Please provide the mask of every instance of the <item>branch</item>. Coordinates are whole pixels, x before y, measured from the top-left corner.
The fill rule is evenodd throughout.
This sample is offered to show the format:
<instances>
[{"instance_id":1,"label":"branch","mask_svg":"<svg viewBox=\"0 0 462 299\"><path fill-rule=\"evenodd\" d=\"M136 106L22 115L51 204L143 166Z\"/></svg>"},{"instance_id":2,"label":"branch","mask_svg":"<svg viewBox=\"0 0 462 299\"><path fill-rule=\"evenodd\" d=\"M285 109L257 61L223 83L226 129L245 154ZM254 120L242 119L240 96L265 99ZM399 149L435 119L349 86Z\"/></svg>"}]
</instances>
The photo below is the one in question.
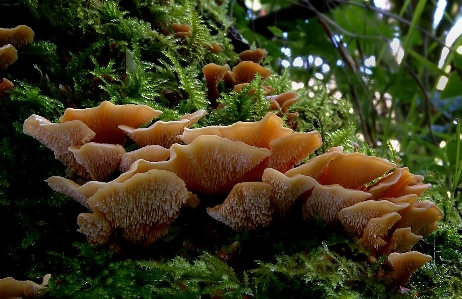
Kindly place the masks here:
<instances>
[{"instance_id":1,"label":"branch","mask_svg":"<svg viewBox=\"0 0 462 299\"><path fill-rule=\"evenodd\" d=\"M288 6L272 12L266 15L253 20L255 31L269 39L273 37L273 33L268 28L269 26L273 26L280 22L291 22L297 19L305 19L317 16L317 13L321 13L329 11L339 5L341 1L335 0L324 1L314 0L301 0Z\"/></svg>"}]
</instances>

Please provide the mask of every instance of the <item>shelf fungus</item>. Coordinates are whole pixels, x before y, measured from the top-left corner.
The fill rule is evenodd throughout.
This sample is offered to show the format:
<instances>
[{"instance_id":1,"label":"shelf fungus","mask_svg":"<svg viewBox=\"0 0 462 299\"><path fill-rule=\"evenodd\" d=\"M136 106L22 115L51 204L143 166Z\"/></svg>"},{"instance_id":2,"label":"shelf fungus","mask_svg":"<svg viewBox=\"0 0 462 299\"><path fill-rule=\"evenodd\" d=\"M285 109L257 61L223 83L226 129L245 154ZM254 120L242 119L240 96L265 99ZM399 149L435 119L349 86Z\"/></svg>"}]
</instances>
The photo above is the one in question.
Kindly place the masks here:
<instances>
[{"instance_id":1,"label":"shelf fungus","mask_svg":"<svg viewBox=\"0 0 462 299\"><path fill-rule=\"evenodd\" d=\"M90 142L80 146L70 146L68 151L72 152L77 162L83 166L90 176L90 180L106 180L114 171L118 169L123 155L125 152L124 148L118 144L110 144Z\"/></svg>"},{"instance_id":2,"label":"shelf fungus","mask_svg":"<svg viewBox=\"0 0 462 299\"><path fill-rule=\"evenodd\" d=\"M52 275L48 274L43 277L43 280L41 284L38 284L34 282L29 280L23 281L17 280L11 277L0 279L0 299L26 298L40 298L45 296L48 289L47 288L48 281L51 276Z\"/></svg>"},{"instance_id":3,"label":"shelf fungus","mask_svg":"<svg viewBox=\"0 0 462 299\"><path fill-rule=\"evenodd\" d=\"M136 150L124 153L121 158L119 169L121 172L125 172L129 170L130 166L137 160L141 159L152 162L164 161L168 159L170 155L170 150L161 146L157 145L148 145L140 148Z\"/></svg>"},{"instance_id":4,"label":"shelf fungus","mask_svg":"<svg viewBox=\"0 0 462 299\"><path fill-rule=\"evenodd\" d=\"M34 31L29 27L25 25L19 25L13 28L0 28L0 46L7 45L5 44L10 44L14 47L18 49L28 44L32 43L34 36Z\"/></svg>"},{"instance_id":5,"label":"shelf fungus","mask_svg":"<svg viewBox=\"0 0 462 299\"><path fill-rule=\"evenodd\" d=\"M388 257L388 262L392 265L393 269L394 278L393 279L394 283L398 286L405 286L409 282L411 275L423 266L432 259L431 256L423 254L419 252L413 251L402 253L391 253Z\"/></svg>"},{"instance_id":6,"label":"shelf fungus","mask_svg":"<svg viewBox=\"0 0 462 299\"><path fill-rule=\"evenodd\" d=\"M63 123L52 123L43 117L34 114L24 121L23 132L27 135L31 136L53 151L56 159L60 161L72 171L83 177L89 177L89 175L82 165L77 162L73 154L67 149L71 146L79 146L88 143L96 134L86 125L81 120L76 120Z\"/></svg>"},{"instance_id":7,"label":"shelf fungus","mask_svg":"<svg viewBox=\"0 0 462 299\"><path fill-rule=\"evenodd\" d=\"M119 125L125 125L130 127L137 128L147 123L163 112L155 110L145 105L135 105L131 104L123 105L115 105L108 101L104 101L98 106L93 108L79 109L68 108L59 120L63 123L73 120L80 120L96 133L96 135L92 141L95 142L124 145L126 137L123 131L118 128Z\"/></svg>"},{"instance_id":8,"label":"shelf fungus","mask_svg":"<svg viewBox=\"0 0 462 299\"><path fill-rule=\"evenodd\" d=\"M4 70L18 59L17 52L17 50L10 44L6 44L8 45L1 46L0 49L0 70Z\"/></svg>"},{"instance_id":9,"label":"shelf fungus","mask_svg":"<svg viewBox=\"0 0 462 299\"><path fill-rule=\"evenodd\" d=\"M88 203L94 213L83 213L78 216L79 231L85 234L92 244L103 244L107 242L114 230L119 229L123 238L130 242L147 245L151 244L168 232L168 227L179 215L183 205L188 205L191 196L182 180L172 172L161 170L151 170L145 173L139 173L122 183L110 182L88 199Z\"/></svg>"},{"instance_id":10,"label":"shelf fungus","mask_svg":"<svg viewBox=\"0 0 462 299\"><path fill-rule=\"evenodd\" d=\"M268 53L265 49L259 48L258 48L254 50L246 50L240 53L239 56L240 60L243 61L251 61L255 63L259 64L265 59L268 54Z\"/></svg>"},{"instance_id":11,"label":"shelf fungus","mask_svg":"<svg viewBox=\"0 0 462 299\"><path fill-rule=\"evenodd\" d=\"M213 218L228 225L233 229L239 231L245 229L251 230L260 227L265 227L271 224L274 212L271 206L272 187L268 184L260 182L243 182L235 185L223 203L212 208L207 208L207 213Z\"/></svg>"},{"instance_id":12,"label":"shelf fungus","mask_svg":"<svg viewBox=\"0 0 462 299\"><path fill-rule=\"evenodd\" d=\"M188 190L206 195L225 194L229 192L235 184L246 181L252 181L261 179L261 173L255 171L262 161L266 159L271 153L268 149L260 148L248 145L242 142L237 142L233 141L213 135L198 136L190 145L184 145L174 144L170 149L170 158L168 161L156 162L149 162L142 160L135 162L128 171L120 176L115 181L122 182L129 178L136 173L145 172L152 169L161 169L170 171L178 175L186 184Z\"/></svg>"}]
</instances>

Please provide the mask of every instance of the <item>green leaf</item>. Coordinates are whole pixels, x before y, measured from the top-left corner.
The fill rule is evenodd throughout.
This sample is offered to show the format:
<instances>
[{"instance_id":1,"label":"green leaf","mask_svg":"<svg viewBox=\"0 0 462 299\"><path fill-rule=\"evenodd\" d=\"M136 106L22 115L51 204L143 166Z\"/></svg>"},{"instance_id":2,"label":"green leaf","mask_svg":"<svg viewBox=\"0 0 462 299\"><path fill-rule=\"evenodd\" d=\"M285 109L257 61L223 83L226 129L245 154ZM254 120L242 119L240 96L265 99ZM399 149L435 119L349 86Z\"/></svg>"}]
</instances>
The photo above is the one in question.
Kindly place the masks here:
<instances>
[{"instance_id":1,"label":"green leaf","mask_svg":"<svg viewBox=\"0 0 462 299\"><path fill-rule=\"evenodd\" d=\"M268 26L268 30L270 30L273 34L274 35L277 37L283 37L283 31L277 27L275 26Z\"/></svg>"},{"instance_id":2,"label":"green leaf","mask_svg":"<svg viewBox=\"0 0 462 299\"><path fill-rule=\"evenodd\" d=\"M462 81L460 77L457 73L458 72L453 72L450 76L447 83L445 88L442 92L441 95L441 99L444 99L452 97L461 96L462 94L462 90L461 85L462 87Z\"/></svg>"}]
</instances>

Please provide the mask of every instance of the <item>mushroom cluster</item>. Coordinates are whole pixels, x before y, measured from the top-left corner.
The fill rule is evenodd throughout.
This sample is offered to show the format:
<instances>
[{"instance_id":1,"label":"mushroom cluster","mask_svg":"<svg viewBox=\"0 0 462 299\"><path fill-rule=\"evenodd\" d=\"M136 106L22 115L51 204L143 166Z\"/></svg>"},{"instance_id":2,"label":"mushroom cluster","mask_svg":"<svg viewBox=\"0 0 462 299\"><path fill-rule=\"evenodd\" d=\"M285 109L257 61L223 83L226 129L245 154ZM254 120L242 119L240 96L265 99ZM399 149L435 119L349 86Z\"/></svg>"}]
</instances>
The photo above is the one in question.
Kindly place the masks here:
<instances>
[{"instance_id":1,"label":"mushroom cluster","mask_svg":"<svg viewBox=\"0 0 462 299\"><path fill-rule=\"evenodd\" d=\"M32 42L34 37L34 33L32 29L25 25L20 25L13 28L0 28L0 71L5 70L8 66L12 64L18 59L17 50L18 49ZM4 77L0 82L0 99L7 96L7 91L11 91L13 88L13 83Z\"/></svg>"},{"instance_id":2,"label":"mushroom cluster","mask_svg":"<svg viewBox=\"0 0 462 299\"><path fill-rule=\"evenodd\" d=\"M130 242L148 245L165 235L169 226L180 214L183 207L196 208L201 198L208 215L236 230L250 230L271 225L274 218L282 219L292 210L308 222L318 216L326 222L339 225L375 258L387 254L397 284L405 285L411 274L429 260L428 256L410 250L417 242L437 228L436 223L443 216L441 210L431 201L419 201L418 197L431 185L423 183L423 177L411 174L407 168L402 168L386 160L357 153L343 153L343 148L336 148L310 159L302 165L296 166L322 145L321 135L316 131L301 134L283 126L283 120L271 111L257 122L238 122L229 126L211 126L193 129L188 128L205 114L203 110L187 115L177 121L165 122L158 121L145 128L138 128L162 113L142 105L113 105L108 101L95 108L83 109L68 109L60 119L61 123L52 123L34 114L24 122L24 132L34 137L54 151L55 157L87 182L81 185L69 179L55 176L46 180L51 188L68 195L89 209L91 213L83 213L78 216L79 231L85 234L91 244L103 244L113 239L115 231L121 232L118 236ZM141 148L126 154L123 147L127 135ZM105 182L116 170L122 173L111 181ZM211 198L225 198L218 206Z\"/></svg>"}]
</instances>

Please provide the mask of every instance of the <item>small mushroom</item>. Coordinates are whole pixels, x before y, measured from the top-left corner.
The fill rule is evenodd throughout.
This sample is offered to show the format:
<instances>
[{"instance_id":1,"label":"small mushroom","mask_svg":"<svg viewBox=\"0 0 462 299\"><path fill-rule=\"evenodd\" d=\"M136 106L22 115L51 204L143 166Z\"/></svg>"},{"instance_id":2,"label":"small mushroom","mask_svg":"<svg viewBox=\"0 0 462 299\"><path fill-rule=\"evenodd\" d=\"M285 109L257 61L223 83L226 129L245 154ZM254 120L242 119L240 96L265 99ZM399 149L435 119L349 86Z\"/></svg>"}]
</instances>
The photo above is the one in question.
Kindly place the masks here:
<instances>
[{"instance_id":1,"label":"small mushroom","mask_svg":"<svg viewBox=\"0 0 462 299\"><path fill-rule=\"evenodd\" d=\"M236 84L243 83L248 83L252 81L257 73L259 73L263 80L270 76L273 72L258 64L251 61L242 61L232 69L232 75L231 73L233 79Z\"/></svg>"},{"instance_id":2,"label":"small mushroom","mask_svg":"<svg viewBox=\"0 0 462 299\"><path fill-rule=\"evenodd\" d=\"M206 79L207 91L207 97L211 104L215 109L218 105L217 100L220 96L217 85L222 80L226 73L230 70L229 65L226 64L222 66L213 63L209 63L202 68L202 71Z\"/></svg>"},{"instance_id":3,"label":"small mushroom","mask_svg":"<svg viewBox=\"0 0 462 299\"><path fill-rule=\"evenodd\" d=\"M392 252L399 252L399 253L411 251L413 246L420 240L424 237L421 235L417 235L412 232L410 226L405 228L399 228L394 231L387 245L381 250L381 254L388 254Z\"/></svg>"},{"instance_id":4,"label":"small mushroom","mask_svg":"<svg viewBox=\"0 0 462 299\"><path fill-rule=\"evenodd\" d=\"M207 208L207 213L213 218L228 225L233 229L239 231L245 229L251 230L260 227L265 227L271 224L274 211L271 207L272 186L268 184L260 182L244 182L235 185L224 202L221 204L212 208Z\"/></svg>"},{"instance_id":5,"label":"small mushroom","mask_svg":"<svg viewBox=\"0 0 462 299\"><path fill-rule=\"evenodd\" d=\"M268 53L265 49L259 48L258 48L254 50L246 50L240 53L239 56L242 62L243 61L251 61L258 64L261 63L268 54Z\"/></svg>"},{"instance_id":6,"label":"small mushroom","mask_svg":"<svg viewBox=\"0 0 462 299\"><path fill-rule=\"evenodd\" d=\"M17 54L17 50L10 44L8 44L1 47L0 48L0 70L4 70L10 65L14 63L18 58Z\"/></svg>"},{"instance_id":7,"label":"small mushroom","mask_svg":"<svg viewBox=\"0 0 462 299\"><path fill-rule=\"evenodd\" d=\"M394 274L394 283L399 286L405 286L409 282L411 275L432 259L431 256L420 253L421 252L411 251L412 252L400 253L391 253L388 257L388 262L392 265Z\"/></svg>"},{"instance_id":8,"label":"small mushroom","mask_svg":"<svg viewBox=\"0 0 462 299\"><path fill-rule=\"evenodd\" d=\"M358 240L358 243L366 249L372 251L370 252L376 253L381 247L386 246L388 241L387 236L390 230L397 221L401 219L401 215L396 212L391 212L375 218L371 218L368 223L364 230L362 238Z\"/></svg>"},{"instance_id":9,"label":"small mushroom","mask_svg":"<svg viewBox=\"0 0 462 299\"><path fill-rule=\"evenodd\" d=\"M0 84L0 99L8 97L9 92L13 90L14 85L12 82L5 78L4 77L2 81Z\"/></svg>"}]
</instances>

